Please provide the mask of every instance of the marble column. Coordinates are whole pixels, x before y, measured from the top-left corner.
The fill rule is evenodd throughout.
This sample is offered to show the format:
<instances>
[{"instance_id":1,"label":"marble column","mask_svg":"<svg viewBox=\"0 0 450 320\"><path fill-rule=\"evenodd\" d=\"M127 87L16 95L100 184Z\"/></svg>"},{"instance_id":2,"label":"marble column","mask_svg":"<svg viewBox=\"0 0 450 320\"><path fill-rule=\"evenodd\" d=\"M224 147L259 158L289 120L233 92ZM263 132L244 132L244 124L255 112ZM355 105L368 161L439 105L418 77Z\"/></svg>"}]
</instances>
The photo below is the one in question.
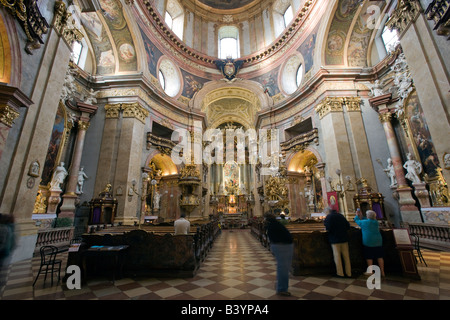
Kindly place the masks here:
<instances>
[{"instance_id":1,"label":"marble column","mask_svg":"<svg viewBox=\"0 0 450 320\"><path fill-rule=\"evenodd\" d=\"M98 107L82 103L77 104L79 110L81 111L81 115L78 121L78 129L75 143L65 191L64 195L62 196L63 200L58 217L65 217L73 219L75 214L76 206L78 199L78 194L77 196L76 191L78 180L78 174L80 170L82 156L86 132L89 127L91 115L95 113Z\"/></svg>"},{"instance_id":2,"label":"marble column","mask_svg":"<svg viewBox=\"0 0 450 320\"><path fill-rule=\"evenodd\" d=\"M408 185L405 177L403 165L399 148L394 129L391 122L392 115L388 110L380 113L379 117L383 127L386 137L391 159L393 164L398 186L397 187L396 191L398 195L398 201L400 205L400 210L403 222L422 222L419 210L415 205L415 201L412 196L412 190Z\"/></svg>"}]
</instances>

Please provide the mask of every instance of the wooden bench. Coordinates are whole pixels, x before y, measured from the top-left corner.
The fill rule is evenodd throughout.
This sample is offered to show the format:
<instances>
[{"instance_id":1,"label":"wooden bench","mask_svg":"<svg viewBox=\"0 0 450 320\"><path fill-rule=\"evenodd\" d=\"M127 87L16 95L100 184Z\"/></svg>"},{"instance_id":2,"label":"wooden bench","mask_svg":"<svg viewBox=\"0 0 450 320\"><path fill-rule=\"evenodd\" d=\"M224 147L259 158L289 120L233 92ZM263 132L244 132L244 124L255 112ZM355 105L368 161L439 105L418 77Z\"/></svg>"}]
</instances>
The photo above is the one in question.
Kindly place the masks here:
<instances>
[{"instance_id":1,"label":"wooden bench","mask_svg":"<svg viewBox=\"0 0 450 320\"><path fill-rule=\"evenodd\" d=\"M131 226L120 226L108 228L95 233L82 234L83 244L77 253L69 252L68 264L79 264L84 251L93 246L108 246L129 245L123 265L123 276L137 276L141 275L150 276L177 277L194 277L218 234L218 225L216 221L199 225L191 226L191 233L187 235L173 235L173 226L143 226L139 229ZM110 267L106 262L97 266L97 270L101 272L110 272Z\"/></svg>"}]
</instances>

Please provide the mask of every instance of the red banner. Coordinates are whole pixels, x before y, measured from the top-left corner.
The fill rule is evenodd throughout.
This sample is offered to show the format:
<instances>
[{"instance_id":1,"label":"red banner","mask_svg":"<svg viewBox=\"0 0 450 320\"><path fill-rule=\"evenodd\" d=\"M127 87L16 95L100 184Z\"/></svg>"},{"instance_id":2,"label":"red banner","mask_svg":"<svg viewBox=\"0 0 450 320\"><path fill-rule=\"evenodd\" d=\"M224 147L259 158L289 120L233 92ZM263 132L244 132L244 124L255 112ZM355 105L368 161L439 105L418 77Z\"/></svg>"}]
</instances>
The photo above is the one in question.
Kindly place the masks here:
<instances>
[{"instance_id":1,"label":"red banner","mask_svg":"<svg viewBox=\"0 0 450 320\"><path fill-rule=\"evenodd\" d=\"M328 205L329 205L331 209L337 210L339 213L339 206L338 197L338 193L335 191L331 191L333 192L327 192L327 199Z\"/></svg>"}]
</instances>

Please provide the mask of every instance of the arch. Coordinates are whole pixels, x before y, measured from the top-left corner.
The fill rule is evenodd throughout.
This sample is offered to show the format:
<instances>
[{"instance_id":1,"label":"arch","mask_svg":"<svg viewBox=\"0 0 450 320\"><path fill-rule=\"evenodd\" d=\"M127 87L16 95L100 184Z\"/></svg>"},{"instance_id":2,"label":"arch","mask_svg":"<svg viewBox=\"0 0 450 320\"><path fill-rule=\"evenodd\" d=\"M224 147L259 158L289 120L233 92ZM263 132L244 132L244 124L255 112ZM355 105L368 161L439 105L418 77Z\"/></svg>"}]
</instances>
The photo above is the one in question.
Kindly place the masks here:
<instances>
[{"instance_id":1,"label":"arch","mask_svg":"<svg viewBox=\"0 0 450 320\"><path fill-rule=\"evenodd\" d=\"M149 167L149 164L153 161L158 169L162 171L162 176L165 176L178 174L178 168L172 160L170 156L168 155L163 154L157 150L152 150L154 151L150 152L145 161L145 167Z\"/></svg>"},{"instance_id":2,"label":"arch","mask_svg":"<svg viewBox=\"0 0 450 320\"><path fill-rule=\"evenodd\" d=\"M0 14L0 82L7 83L11 86L20 87L21 71L21 51L14 20L10 15L3 16L3 10Z\"/></svg>"},{"instance_id":3,"label":"arch","mask_svg":"<svg viewBox=\"0 0 450 320\"><path fill-rule=\"evenodd\" d=\"M289 154L289 155L286 159L286 166L289 172L290 171L299 172L303 172L304 170L305 165L308 165L308 161L315 158L317 162L317 163L321 163L322 159L319 153L315 148L308 147L304 150Z\"/></svg>"}]
</instances>

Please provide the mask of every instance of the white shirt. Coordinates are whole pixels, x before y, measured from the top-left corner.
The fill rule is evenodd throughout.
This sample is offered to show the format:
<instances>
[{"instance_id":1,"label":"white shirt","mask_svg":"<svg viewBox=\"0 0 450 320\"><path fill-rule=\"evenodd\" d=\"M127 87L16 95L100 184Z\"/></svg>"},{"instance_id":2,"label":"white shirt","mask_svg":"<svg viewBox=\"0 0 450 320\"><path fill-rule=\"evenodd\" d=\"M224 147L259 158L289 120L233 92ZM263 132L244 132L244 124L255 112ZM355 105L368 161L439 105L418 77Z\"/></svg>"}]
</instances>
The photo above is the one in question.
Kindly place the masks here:
<instances>
[{"instance_id":1,"label":"white shirt","mask_svg":"<svg viewBox=\"0 0 450 320\"><path fill-rule=\"evenodd\" d=\"M175 232L176 236L178 234L189 234L190 230L190 222L184 218L180 218L174 222Z\"/></svg>"}]
</instances>

